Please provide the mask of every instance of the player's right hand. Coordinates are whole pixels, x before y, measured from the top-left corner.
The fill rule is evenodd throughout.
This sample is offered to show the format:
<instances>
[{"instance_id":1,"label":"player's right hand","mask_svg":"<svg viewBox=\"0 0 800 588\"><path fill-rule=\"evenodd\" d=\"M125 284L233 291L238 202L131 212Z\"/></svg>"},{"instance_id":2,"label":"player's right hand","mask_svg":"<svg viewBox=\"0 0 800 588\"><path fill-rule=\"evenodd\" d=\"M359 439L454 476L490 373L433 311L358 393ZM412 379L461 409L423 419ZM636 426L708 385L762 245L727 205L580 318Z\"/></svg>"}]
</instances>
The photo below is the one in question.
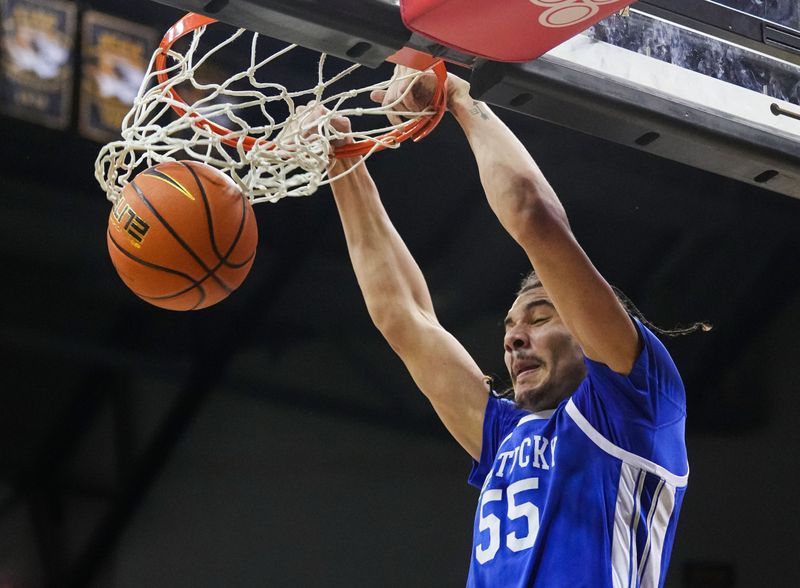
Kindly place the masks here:
<instances>
[{"instance_id":1,"label":"player's right hand","mask_svg":"<svg viewBox=\"0 0 800 588\"><path fill-rule=\"evenodd\" d=\"M375 90L371 92L370 97L373 101L385 106L393 104L392 111L421 113L425 111L431 103L436 85L436 77L432 72L428 72L416 78L408 77L416 71L407 67L398 65L394 67L396 77L387 90ZM393 125L403 124L403 120L399 115L388 113L387 117Z\"/></svg>"},{"instance_id":2,"label":"player's right hand","mask_svg":"<svg viewBox=\"0 0 800 588\"><path fill-rule=\"evenodd\" d=\"M333 148L354 142L350 135L351 129L351 123L347 117L336 115L331 116L331 111L323 105L311 103L297 107L295 119L283 131L289 135L296 134L304 140L312 140L320 135L320 132L324 132L324 120L329 118L327 125L333 130L334 135L329 142Z\"/></svg>"}]
</instances>

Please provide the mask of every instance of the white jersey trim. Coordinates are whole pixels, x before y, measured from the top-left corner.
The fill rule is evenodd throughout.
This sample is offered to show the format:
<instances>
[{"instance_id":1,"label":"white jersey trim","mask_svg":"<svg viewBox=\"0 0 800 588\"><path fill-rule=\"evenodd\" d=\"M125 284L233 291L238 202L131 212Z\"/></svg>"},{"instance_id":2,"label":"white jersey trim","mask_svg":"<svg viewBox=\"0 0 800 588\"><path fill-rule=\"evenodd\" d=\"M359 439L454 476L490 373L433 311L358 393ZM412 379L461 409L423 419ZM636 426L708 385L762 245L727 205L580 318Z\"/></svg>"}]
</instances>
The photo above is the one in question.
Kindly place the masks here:
<instances>
[{"instance_id":1,"label":"white jersey trim","mask_svg":"<svg viewBox=\"0 0 800 588\"><path fill-rule=\"evenodd\" d=\"M546 410L532 413L522 418L517 424L517 427L525 423L530 421L537 420L550 419L556 410Z\"/></svg>"},{"instance_id":2,"label":"white jersey trim","mask_svg":"<svg viewBox=\"0 0 800 588\"><path fill-rule=\"evenodd\" d=\"M543 420L550 419L555 412L554 408L553 410L549 410L541 411L529 414L520 419L515 427L515 429L525 423L536 420ZM500 443L498 446L498 452L502 445L507 441L513 436L514 431L512 430Z\"/></svg>"},{"instance_id":3,"label":"white jersey trim","mask_svg":"<svg viewBox=\"0 0 800 588\"><path fill-rule=\"evenodd\" d=\"M614 525L612 537L612 549L611 560L612 588L630 588L630 580L629 575L632 543L630 539L632 518L637 497L635 489L638 484L637 477L644 478L644 474L632 466L623 463L620 473L614 517Z\"/></svg>"},{"instance_id":4,"label":"white jersey trim","mask_svg":"<svg viewBox=\"0 0 800 588\"><path fill-rule=\"evenodd\" d=\"M614 517L614 524L612 536L611 577L613 588L658 588L661 579L663 551L665 540L675 505L675 488L660 478L652 497L646 519L642 519L644 514L645 498L643 491L647 472L631 464L623 463L621 468ZM643 522L645 526L640 530L647 535L641 554L637 552L637 535Z\"/></svg>"},{"instance_id":5,"label":"white jersey trim","mask_svg":"<svg viewBox=\"0 0 800 588\"><path fill-rule=\"evenodd\" d=\"M655 567L653 565L647 566L651 563L650 558L650 549L653 538L653 523L657 508L661 505L664 492L674 494L671 489L664 490L665 486L664 479L659 481L651 499L651 506L646 519L647 538L640 559L638 569L638 576L641 580L645 569L651 570ZM660 548L656 546L659 558L656 566L660 571ZM667 525L669 522L669 517L671 517L672 507L670 507L667 521ZM656 576L656 584L659 577L657 571Z\"/></svg>"},{"instance_id":6,"label":"white jersey trim","mask_svg":"<svg viewBox=\"0 0 800 588\"><path fill-rule=\"evenodd\" d=\"M640 588L658 588L661 580L661 569L665 539L668 528L675 507L675 489L665 485L658 494L658 503L649 524L649 531L648 538L650 553L644 552L639 568Z\"/></svg>"},{"instance_id":7,"label":"white jersey trim","mask_svg":"<svg viewBox=\"0 0 800 588\"><path fill-rule=\"evenodd\" d=\"M658 476L675 487L682 487L687 485L689 473L680 477L659 465L647 459L627 451L617 446L607 439L590 424L570 398L565 410L579 428L601 449L610 455L617 458L626 463Z\"/></svg>"}]
</instances>

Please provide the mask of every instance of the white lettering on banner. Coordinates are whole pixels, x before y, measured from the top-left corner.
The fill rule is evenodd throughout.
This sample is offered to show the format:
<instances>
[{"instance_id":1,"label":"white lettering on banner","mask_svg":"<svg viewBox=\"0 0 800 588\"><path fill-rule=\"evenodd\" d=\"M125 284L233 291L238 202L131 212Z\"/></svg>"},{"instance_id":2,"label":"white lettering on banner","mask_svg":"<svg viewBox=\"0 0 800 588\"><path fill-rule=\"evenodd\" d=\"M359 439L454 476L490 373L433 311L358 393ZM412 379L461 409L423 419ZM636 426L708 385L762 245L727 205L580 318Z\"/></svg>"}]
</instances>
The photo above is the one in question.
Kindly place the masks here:
<instances>
[{"instance_id":1,"label":"white lettering on banner","mask_svg":"<svg viewBox=\"0 0 800 588\"><path fill-rule=\"evenodd\" d=\"M532 5L547 8L539 17L540 25L550 28L560 28L575 25L590 19L599 13L599 6L618 3L623 0L529 0Z\"/></svg>"}]
</instances>

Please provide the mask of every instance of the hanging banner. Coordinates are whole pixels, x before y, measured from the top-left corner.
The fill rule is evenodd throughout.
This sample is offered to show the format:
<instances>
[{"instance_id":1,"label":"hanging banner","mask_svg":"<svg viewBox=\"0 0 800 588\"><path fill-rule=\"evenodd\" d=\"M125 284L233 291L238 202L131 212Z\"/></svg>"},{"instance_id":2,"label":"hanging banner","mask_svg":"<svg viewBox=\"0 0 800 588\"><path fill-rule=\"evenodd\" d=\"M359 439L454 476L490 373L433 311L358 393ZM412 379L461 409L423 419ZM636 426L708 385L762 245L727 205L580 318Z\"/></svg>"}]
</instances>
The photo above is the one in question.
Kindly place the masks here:
<instances>
[{"instance_id":1,"label":"hanging banner","mask_svg":"<svg viewBox=\"0 0 800 588\"><path fill-rule=\"evenodd\" d=\"M144 77L158 38L155 30L129 21L94 11L87 11L83 17L82 69L80 104L80 131L85 136L105 143L118 138L122 120L131 107Z\"/></svg>"},{"instance_id":2,"label":"hanging banner","mask_svg":"<svg viewBox=\"0 0 800 588\"><path fill-rule=\"evenodd\" d=\"M52 127L63 129L70 125L74 74L74 54L76 30L77 9L75 4L59 0L0 0L0 17L2 21L2 74L0 106L5 113Z\"/></svg>"}]
</instances>

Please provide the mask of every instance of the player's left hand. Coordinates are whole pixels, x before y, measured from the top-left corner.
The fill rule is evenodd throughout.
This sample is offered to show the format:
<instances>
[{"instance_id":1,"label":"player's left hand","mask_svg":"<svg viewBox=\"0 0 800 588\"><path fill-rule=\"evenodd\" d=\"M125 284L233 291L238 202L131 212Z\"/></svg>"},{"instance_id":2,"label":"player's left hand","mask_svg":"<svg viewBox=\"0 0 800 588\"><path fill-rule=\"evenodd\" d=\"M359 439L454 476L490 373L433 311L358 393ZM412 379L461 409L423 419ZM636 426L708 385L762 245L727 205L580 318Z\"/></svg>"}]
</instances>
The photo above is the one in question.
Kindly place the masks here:
<instances>
[{"instance_id":1,"label":"player's left hand","mask_svg":"<svg viewBox=\"0 0 800 588\"><path fill-rule=\"evenodd\" d=\"M404 97L394 106L392 110L420 113L428 109L431 105L438 81L436 75L429 70L414 79L413 75L417 70L403 66L398 65L394 67L397 77L387 90L375 90L369 95L373 101L386 105L394 103L402 96ZM446 105L449 110L454 102L464 97L469 97L469 83L453 74L448 73L445 87L446 95ZM388 118L392 124L399 124L403 122L400 116L389 113Z\"/></svg>"}]
</instances>

